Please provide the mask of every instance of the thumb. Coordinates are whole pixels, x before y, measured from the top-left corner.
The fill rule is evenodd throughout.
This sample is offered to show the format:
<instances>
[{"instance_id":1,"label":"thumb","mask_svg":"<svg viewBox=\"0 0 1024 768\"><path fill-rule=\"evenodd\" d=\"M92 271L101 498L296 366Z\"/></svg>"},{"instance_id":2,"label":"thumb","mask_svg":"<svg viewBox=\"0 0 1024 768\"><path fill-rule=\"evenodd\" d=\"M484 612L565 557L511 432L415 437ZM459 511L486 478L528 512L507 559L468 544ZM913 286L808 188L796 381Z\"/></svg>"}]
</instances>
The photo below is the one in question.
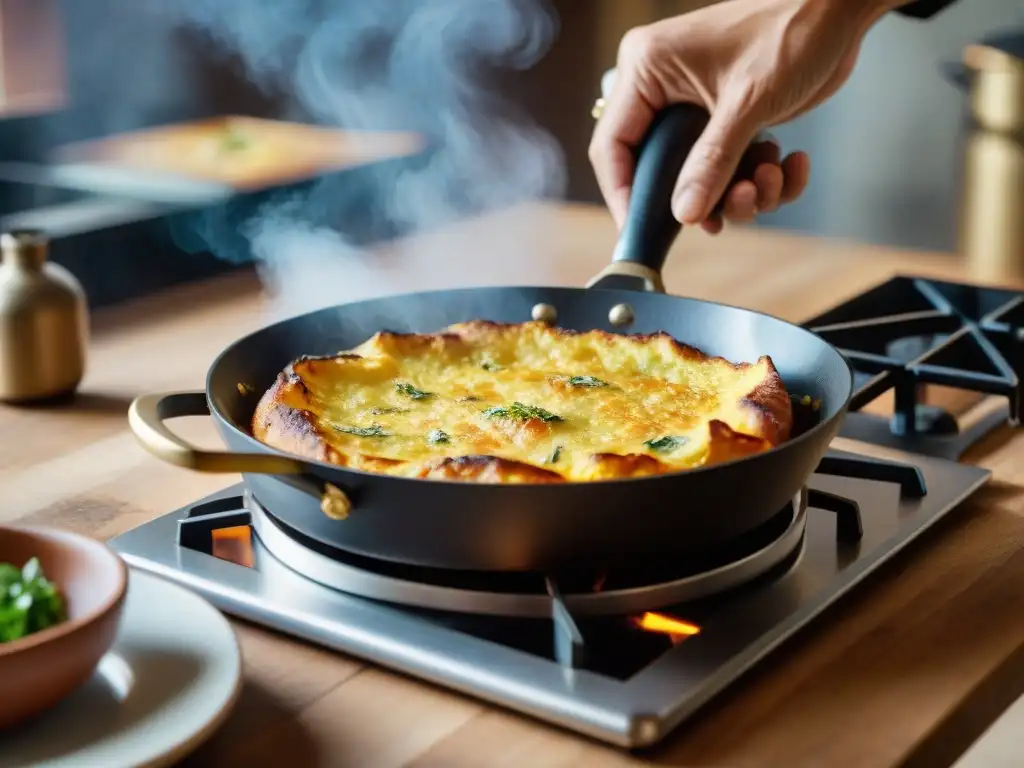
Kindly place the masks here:
<instances>
[{"instance_id":1,"label":"thumb","mask_svg":"<svg viewBox=\"0 0 1024 768\"><path fill-rule=\"evenodd\" d=\"M697 224L705 221L725 192L745 152L756 135L759 127L751 109L734 101L723 101L716 106L706 127L685 161L673 193L672 208L675 217L684 224Z\"/></svg>"}]
</instances>

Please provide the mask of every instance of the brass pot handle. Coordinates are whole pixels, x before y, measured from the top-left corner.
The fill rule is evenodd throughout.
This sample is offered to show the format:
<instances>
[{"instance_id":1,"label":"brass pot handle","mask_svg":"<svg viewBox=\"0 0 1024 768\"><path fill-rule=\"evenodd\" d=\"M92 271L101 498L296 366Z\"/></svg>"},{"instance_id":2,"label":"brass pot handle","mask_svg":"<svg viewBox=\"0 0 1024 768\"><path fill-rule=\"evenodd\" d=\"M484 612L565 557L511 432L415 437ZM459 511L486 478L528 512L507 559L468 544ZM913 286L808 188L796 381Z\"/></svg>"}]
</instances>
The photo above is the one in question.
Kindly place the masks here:
<instances>
[{"instance_id":1,"label":"brass pot handle","mask_svg":"<svg viewBox=\"0 0 1024 768\"><path fill-rule=\"evenodd\" d=\"M151 454L169 463L201 472L218 473L241 473L287 475L301 474L305 469L299 461L282 456L259 453L241 453L203 450L190 445L172 432L164 422L169 419L187 416L210 415L205 392L149 394L137 397L128 408L128 419L130 428L142 446Z\"/></svg>"}]
</instances>

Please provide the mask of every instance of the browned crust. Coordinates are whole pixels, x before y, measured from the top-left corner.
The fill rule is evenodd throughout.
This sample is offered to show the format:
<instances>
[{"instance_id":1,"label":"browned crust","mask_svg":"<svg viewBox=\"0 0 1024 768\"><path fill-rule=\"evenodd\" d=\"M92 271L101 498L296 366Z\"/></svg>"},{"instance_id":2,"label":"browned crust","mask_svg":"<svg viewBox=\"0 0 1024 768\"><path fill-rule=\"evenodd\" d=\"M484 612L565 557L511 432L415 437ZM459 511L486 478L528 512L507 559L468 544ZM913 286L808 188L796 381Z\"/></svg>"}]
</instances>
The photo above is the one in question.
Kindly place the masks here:
<instances>
[{"instance_id":1,"label":"browned crust","mask_svg":"<svg viewBox=\"0 0 1024 768\"><path fill-rule=\"evenodd\" d=\"M309 393L302 376L314 374L321 364L347 359L358 360L360 355L348 352L335 355L300 357L282 372L256 405L251 424L253 437L279 450L316 461L373 472L382 472L406 462L361 454L346 455L334 449L323 436L308 408ZM697 348L683 344L666 333L620 335L591 330L591 334L613 344L625 338L638 343L668 343L674 354L685 360L714 361L740 371L763 363L769 372L739 404L752 424L754 435L738 432L722 421L710 420L707 466L762 452L789 439L793 421L792 402L774 364L766 355L755 364L731 362L721 357L708 356ZM431 461L414 473L417 478L482 483L555 483L567 481L557 472L517 461L486 455L452 457ZM487 321L470 321L434 334L411 334L382 331L375 338L388 346L402 346L405 350L460 343L483 345L502 334L518 332L525 324L504 324ZM672 471L672 467L647 454L596 454L591 457L590 480L648 476ZM568 337L582 334L578 331L545 326L545 332ZM546 430L550 426L539 421L536 428Z\"/></svg>"},{"instance_id":2,"label":"browned crust","mask_svg":"<svg viewBox=\"0 0 1024 768\"><path fill-rule=\"evenodd\" d=\"M771 443L765 438L741 433L734 430L727 424L718 420L711 420L708 424L710 436L707 460L706 464L718 464L762 452L771 447Z\"/></svg>"},{"instance_id":3,"label":"browned crust","mask_svg":"<svg viewBox=\"0 0 1024 768\"><path fill-rule=\"evenodd\" d=\"M793 422L792 401L772 360L764 355L758 362L766 364L769 374L742 401L743 405L757 413L761 433L771 445L777 446L789 439Z\"/></svg>"},{"instance_id":4,"label":"browned crust","mask_svg":"<svg viewBox=\"0 0 1024 768\"><path fill-rule=\"evenodd\" d=\"M648 476L662 474L671 470L669 466L655 458L646 454L628 454L624 455L607 453L600 453L591 455L589 478L594 480L603 479L626 478Z\"/></svg>"},{"instance_id":5,"label":"browned crust","mask_svg":"<svg viewBox=\"0 0 1024 768\"><path fill-rule=\"evenodd\" d=\"M286 404L294 399L296 391L304 395L306 388L304 383L296 376L283 373L277 377L274 384L258 402L251 423L253 437L279 450L312 460L343 466L348 466L347 457L330 446L324 439L309 410Z\"/></svg>"}]
</instances>

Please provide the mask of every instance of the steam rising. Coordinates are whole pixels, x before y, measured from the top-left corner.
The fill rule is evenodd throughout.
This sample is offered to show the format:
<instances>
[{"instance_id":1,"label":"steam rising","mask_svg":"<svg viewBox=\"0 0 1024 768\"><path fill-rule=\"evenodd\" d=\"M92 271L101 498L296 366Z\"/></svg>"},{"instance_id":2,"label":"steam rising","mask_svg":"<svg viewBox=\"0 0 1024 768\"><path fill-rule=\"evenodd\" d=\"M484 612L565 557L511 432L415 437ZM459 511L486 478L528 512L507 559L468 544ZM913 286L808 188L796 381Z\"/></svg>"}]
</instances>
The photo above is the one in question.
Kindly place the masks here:
<instances>
[{"instance_id":1,"label":"steam rising","mask_svg":"<svg viewBox=\"0 0 1024 768\"><path fill-rule=\"evenodd\" d=\"M563 156L554 139L499 98L491 77L498 70L530 68L544 54L557 32L557 21L543 0L151 0L177 24L200 30L224 52L239 57L248 75L259 87L293 95L299 118L353 130L410 130L426 135L432 149L416 163L358 172L358 183L345 183L343 178L326 180L301 195L273 201L243 222L207 217L190 234L199 236L206 248L227 259L255 256L284 314L388 292L392 286L370 256L355 243L353 222L365 223L368 217L406 233L424 230L459 216L562 193L565 180ZM447 254L431 257L432 271L444 273ZM401 288L416 287L418 278L404 273ZM449 284L473 282L476 278L463 272ZM500 232L491 237L516 238L520 233Z\"/></svg>"}]
</instances>

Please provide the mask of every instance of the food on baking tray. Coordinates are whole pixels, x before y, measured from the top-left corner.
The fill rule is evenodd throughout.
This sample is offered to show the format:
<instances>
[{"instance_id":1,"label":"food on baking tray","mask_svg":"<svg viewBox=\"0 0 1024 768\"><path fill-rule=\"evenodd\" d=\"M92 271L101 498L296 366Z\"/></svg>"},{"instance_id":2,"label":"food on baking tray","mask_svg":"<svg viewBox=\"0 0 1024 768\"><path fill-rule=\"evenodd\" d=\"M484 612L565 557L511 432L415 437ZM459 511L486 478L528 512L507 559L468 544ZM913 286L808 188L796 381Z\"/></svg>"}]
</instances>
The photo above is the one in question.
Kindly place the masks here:
<instances>
[{"instance_id":1,"label":"food on baking tray","mask_svg":"<svg viewBox=\"0 0 1024 768\"><path fill-rule=\"evenodd\" d=\"M655 475L719 463L772 448L788 438L793 420L791 401L771 360L766 356L751 364L735 364L681 344L666 334L620 335L600 331L574 332L535 322L505 325L473 320L434 334L378 333L355 349L331 356L300 358L283 371L257 405L251 426L255 439L287 453L355 469L397 476L488 483L538 483L577 482Z\"/></svg>"},{"instance_id":2,"label":"food on baking tray","mask_svg":"<svg viewBox=\"0 0 1024 768\"><path fill-rule=\"evenodd\" d=\"M321 126L237 116L221 116L197 121L159 126L66 145L55 149L55 159L60 163L96 164L211 181L239 189L254 189L304 179L370 162L411 155L422 149L422 140L413 134L393 132L352 132Z\"/></svg>"},{"instance_id":3,"label":"food on baking tray","mask_svg":"<svg viewBox=\"0 0 1024 768\"><path fill-rule=\"evenodd\" d=\"M0 643L15 641L63 622L67 617L64 599L54 584L47 579L37 558L31 558L20 569L11 563L0 563Z\"/></svg>"}]
</instances>

